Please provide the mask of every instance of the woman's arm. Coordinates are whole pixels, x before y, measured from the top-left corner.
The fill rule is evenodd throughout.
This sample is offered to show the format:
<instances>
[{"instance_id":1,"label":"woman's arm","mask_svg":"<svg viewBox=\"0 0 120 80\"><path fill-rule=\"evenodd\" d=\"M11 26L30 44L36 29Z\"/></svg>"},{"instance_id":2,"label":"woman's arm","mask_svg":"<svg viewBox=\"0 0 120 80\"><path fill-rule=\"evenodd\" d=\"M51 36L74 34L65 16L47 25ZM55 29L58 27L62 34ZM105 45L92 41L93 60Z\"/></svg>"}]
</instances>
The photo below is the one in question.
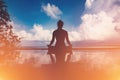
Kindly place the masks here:
<instances>
[{"instance_id":1,"label":"woman's arm","mask_svg":"<svg viewBox=\"0 0 120 80\"><path fill-rule=\"evenodd\" d=\"M71 46L72 46L69 39L68 34L67 32L66 34L66 40L70 47Z\"/></svg>"},{"instance_id":2,"label":"woman's arm","mask_svg":"<svg viewBox=\"0 0 120 80\"><path fill-rule=\"evenodd\" d=\"M53 31L52 39L49 45L50 47L52 45L55 39L55 35Z\"/></svg>"}]
</instances>

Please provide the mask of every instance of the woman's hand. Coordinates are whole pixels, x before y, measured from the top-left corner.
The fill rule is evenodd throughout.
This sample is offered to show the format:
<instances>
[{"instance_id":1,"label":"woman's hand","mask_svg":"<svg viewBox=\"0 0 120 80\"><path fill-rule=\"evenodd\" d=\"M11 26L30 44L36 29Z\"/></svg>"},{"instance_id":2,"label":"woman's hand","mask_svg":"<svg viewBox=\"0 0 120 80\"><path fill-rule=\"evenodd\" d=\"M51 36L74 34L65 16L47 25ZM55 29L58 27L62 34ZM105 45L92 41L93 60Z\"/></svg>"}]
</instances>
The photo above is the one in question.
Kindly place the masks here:
<instances>
[{"instance_id":1,"label":"woman's hand","mask_svg":"<svg viewBox=\"0 0 120 80\"><path fill-rule=\"evenodd\" d=\"M49 47L51 47L51 45L46 45Z\"/></svg>"}]
</instances>

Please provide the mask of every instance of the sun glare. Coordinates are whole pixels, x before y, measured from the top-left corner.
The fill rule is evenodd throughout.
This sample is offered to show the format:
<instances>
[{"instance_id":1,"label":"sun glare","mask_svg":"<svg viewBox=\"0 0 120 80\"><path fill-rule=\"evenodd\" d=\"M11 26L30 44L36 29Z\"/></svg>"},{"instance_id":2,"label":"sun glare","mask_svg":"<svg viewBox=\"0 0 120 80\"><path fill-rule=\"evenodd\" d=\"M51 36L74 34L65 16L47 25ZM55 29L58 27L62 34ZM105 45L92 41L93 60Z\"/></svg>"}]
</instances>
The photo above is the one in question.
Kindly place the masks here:
<instances>
[{"instance_id":1,"label":"sun glare","mask_svg":"<svg viewBox=\"0 0 120 80\"><path fill-rule=\"evenodd\" d=\"M0 80L4 80L4 79L0 77Z\"/></svg>"}]
</instances>

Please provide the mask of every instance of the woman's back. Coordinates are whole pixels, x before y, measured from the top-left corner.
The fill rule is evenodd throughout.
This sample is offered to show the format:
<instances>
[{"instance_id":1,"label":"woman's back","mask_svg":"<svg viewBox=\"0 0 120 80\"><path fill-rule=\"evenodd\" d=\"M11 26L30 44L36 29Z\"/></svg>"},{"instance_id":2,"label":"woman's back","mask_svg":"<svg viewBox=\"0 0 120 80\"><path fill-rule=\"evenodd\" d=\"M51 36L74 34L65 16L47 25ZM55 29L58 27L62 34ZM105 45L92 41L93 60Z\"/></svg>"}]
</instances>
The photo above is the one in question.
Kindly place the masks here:
<instances>
[{"instance_id":1,"label":"woman's back","mask_svg":"<svg viewBox=\"0 0 120 80\"><path fill-rule=\"evenodd\" d=\"M55 33L53 33L56 39L56 45L54 46L62 46L60 47L65 46L65 40L67 33L68 32L62 29L58 29L53 32Z\"/></svg>"}]
</instances>

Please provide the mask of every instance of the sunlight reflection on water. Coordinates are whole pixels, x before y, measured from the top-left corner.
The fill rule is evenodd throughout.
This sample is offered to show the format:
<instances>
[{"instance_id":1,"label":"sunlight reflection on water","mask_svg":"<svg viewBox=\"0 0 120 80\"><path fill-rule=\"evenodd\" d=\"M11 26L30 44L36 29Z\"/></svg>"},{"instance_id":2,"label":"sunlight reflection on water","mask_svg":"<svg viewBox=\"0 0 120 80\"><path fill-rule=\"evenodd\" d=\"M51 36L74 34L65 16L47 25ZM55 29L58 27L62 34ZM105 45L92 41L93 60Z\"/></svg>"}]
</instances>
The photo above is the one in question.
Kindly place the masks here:
<instances>
[{"instance_id":1,"label":"sunlight reflection on water","mask_svg":"<svg viewBox=\"0 0 120 80\"><path fill-rule=\"evenodd\" d=\"M71 62L77 62L77 63L81 63L81 62L87 64L88 66L92 68L93 67L93 68L105 68L109 66L115 67L114 66L119 66L120 63L120 58L119 58L120 57L120 54L119 53L120 53L120 50L113 50L113 51L95 51L95 50L92 51L91 49L90 51L80 51L78 50L78 51L73 51L73 54L72 53L71 60L70 60ZM29 64L32 64L37 66L41 66L42 64L51 64L51 59L50 59L50 56L47 54L47 50L21 50L21 51L17 51L17 54L19 52L19 55L18 56L15 56L16 58L13 61L15 63L15 62L19 64L28 64L29 63ZM12 56L13 57L13 54L11 55L9 53L6 58L2 58L6 56L5 54L7 53L4 54L4 52L3 51L0 51L0 57L1 57L1 60L0 61L2 60L3 62L4 60L10 62L10 60L12 61L11 59L13 58L10 58ZM8 55L10 55L10 56L8 56ZM8 59L9 57L10 59ZM13 53L16 54L16 53ZM12 53L12 52L11 52ZM4 54L4 55L3 55ZM5 55L5 56L4 56ZM3 59L3 60L2 59ZM8 59L8 60L7 59Z\"/></svg>"},{"instance_id":2,"label":"sunlight reflection on water","mask_svg":"<svg viewBox=\"0 0 120 80\"><path fill-rule=\"evenodd\" d=\"M120 58L120 53L119 55L120 51L118 50L116 51L74 51L73 53L70 61L73 62L78 62L78 63L82 61L88 64L93 67L98 67L98 68L103 66L104 68L107 64L107 66L110 65L115 65L119 63L120 59L119 56ZM37 50L30 50L28 51L22 50L20 56L19 62L22 63L26 62L30 60L37 64L37 65L46 64L50 64L51 62L51 60L49 55L47 55L47 51Z\"/></svg>"}]
</instances>

